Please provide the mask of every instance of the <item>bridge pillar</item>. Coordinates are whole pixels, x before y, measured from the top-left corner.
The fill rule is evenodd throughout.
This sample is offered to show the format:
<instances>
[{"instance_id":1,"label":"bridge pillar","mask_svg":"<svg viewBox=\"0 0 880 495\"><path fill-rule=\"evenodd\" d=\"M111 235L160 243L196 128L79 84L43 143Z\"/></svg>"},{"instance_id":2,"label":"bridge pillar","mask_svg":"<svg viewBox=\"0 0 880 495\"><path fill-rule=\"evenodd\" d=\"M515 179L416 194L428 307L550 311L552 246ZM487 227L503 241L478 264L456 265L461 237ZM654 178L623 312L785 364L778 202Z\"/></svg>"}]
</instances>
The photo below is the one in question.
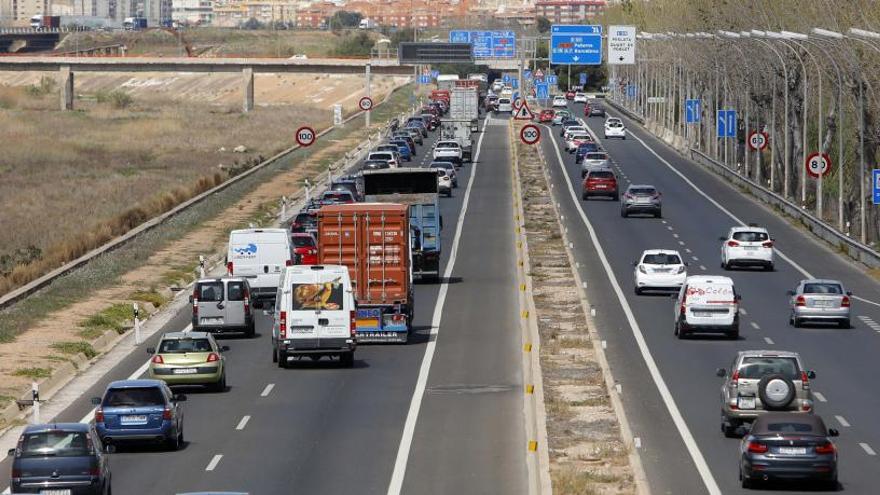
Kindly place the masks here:
<instances>
[{"instance_id":1,"label":"bridge pillar","mask_svg":"<svg viewBox=\"0 0 880 495\"><path fill-rule=\"evenodd\" d=\"M365 96L371 97L371 66L368 62L365 67ZM371 124L371 109L365 112L365 125L368 129Z\"/></svg>"},{"instance_id":2,"label":"bridge pillar","mask_svg":"<svg viewBox=\"0 0 880 495\"><path fill-rule=\"evenodd\" d=\"M60 99L60 108L62 111L69 110L73 110L74 106L74 73L69 66L61 66L59 73Z\"/></svg>"},{"instance_id":3,"label":"bridge pillar","mask_svg":"<svg viewBox=\"0 0 880 495\"><path fill-rule=\"evenodd\" d=\"M252 67L247 67L242 70L243 78L243 89L244 95L243 108L243 112L247 113L254 109L254 75Z\"/></svg>"}]
</instances>

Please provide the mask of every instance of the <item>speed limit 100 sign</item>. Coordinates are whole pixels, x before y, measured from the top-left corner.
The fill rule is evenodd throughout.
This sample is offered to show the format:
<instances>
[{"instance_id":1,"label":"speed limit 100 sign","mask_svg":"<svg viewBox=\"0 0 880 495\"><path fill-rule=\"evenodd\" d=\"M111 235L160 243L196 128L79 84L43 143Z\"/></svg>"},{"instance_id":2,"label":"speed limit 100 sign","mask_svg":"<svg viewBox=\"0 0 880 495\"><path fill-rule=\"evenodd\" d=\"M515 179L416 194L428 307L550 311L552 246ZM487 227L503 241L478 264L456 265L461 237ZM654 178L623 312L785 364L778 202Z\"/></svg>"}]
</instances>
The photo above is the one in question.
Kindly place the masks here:
<instances>
[{"instance_id":1,"label":"speed limit 100 sign","mask_svg":"<svg viewBox=\"0 0 880 495\"><path fill-rule=\"evenodd\" d=\"M823 177L829 174L831 170L832 164L831 160L828 154L815 152L808 156L805 165L807 173L814 178Z\"/></svg>"},{"instance_id":2,"label":"speed limit 100 sign","mask_svg":"<svg viewBox=\"0 0 880 495\"><path fill-rule=\"evenodd\" d=\"M764 150L767 146L769 138L768 134L764 132L753 131L753 132L749 134L748 141L749 147L753 150L760 151Z\"/></svg>"},{"instance_id":3,"label":"speed limit 100 sign","mask_svg":"<svg viewBox=\"0 0 880 495\"><path fill-rule=\"evenodd\" d=\"M297 129L295 137L297 143L301 146L306 147L311 145L315 142L316 136L315 130L308 126L304 126Z\"/></svg>"},{"instance_id":4,"label":"speed limit 100 sign","mask_svg":"<svg viewBox=\"0 0 880 495\"><path fill-rule=\"evenodd\" d=\"M371 110L373 106L373 102L371 98L367 96L363 96L359 101L359 108L363 111L369 111Z\"/></svg>"},{"instance_id":5,"label":"speed limit 100 sign","mask_svg":"<svg viewBox=\"0 0 880 495\"><path fill-rule=\"evenodd\" d=\"M536 126L532 124L527 124L521 129L520 134L521 139L523 143L529 145L533 145L539 142L541 135L540 129Z\"/></svg>"}]
</instances>

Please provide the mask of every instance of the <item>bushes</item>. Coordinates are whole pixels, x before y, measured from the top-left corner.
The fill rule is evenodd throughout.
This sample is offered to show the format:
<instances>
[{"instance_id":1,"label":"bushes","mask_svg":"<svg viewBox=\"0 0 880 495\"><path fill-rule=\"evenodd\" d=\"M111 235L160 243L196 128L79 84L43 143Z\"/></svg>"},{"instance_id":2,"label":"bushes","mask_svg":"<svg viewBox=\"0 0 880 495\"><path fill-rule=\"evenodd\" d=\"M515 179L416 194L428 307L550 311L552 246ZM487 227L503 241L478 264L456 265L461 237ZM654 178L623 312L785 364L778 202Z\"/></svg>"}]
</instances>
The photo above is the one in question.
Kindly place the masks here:
<instances>
[{"instance_id":1,"label":"bushes","mask_svg":"<svg viewBox=\"0 0 880 495\"><path fill-rule=\"evenodd\" d=\"M338 45L333 51L333 55L340 56L369 56L375 41L365 32L360 32L356 34L347 36L340 41Z\"/></svg>"},{"instance_id":2,"label":"bushes","mask_svg":"<svg viewBox=\"0 0 880 495\"><path fill-rule=\"evenodd\" d=\"M46 76L42 76L38 85L27 86L26 89L27 94L31 96L40 98L54 91L57 86L57 82L54 78Z\"/></svg>"},{"instance_id":3,"label":"bushes","mask_svg":"<svg viewBox=\"0 0 880 495\"><path fill-rule=\"evenodd\" d=\"M109 103L113 108L122 109L129 107L134 101L131 95L121 90L116 90L110 91L100 90L95 95L97 103Z\"/></svg>"}]
</instances>

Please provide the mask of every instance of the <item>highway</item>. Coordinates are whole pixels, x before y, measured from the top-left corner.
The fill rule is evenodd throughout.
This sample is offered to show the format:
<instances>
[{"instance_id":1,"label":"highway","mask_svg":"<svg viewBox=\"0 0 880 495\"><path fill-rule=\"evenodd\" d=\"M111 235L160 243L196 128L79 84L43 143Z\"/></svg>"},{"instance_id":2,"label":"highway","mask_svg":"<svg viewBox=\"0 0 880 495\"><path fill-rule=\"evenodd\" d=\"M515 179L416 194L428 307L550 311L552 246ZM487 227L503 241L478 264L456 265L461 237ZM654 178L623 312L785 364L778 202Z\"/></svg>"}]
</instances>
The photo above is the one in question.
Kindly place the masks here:
<instances>
[{"instance_id":1,"label":"highway","mask_svg":"<svg viewBox=\"0 0 880 495\"><path fill-rule=\"evenodd\" d=\"M507 121L490 119L480 137L478 161L460 168L459 186L451 199L441 199L444 282L440 284L417 284L415 334L408 345L359 346L353 369L342 369L330 361L304 363L282 370L271 362L270 318L259 313L256 339L225 338L229 391L220 394L185 388L185 448L175 453L147 447L125 447L110 456L114 490L123 494L166 494L210 490L241 491L258 494L287 493L377 494L418 493L526 493L527 482L521 355L516 282ZM108 381L138 376L148 356L138 348L54 421L79 421L91 412L90 397L101 395ZM162 331L179 331L189 325L190 311L186 306ZM419 164L437 138L433 135L419 150L413 164ZM10 473L10 459L0 462L0 472ZM156 343L159 333L141 348L145 349Z\"/></svg>"},{"instance_id":2,"label":"highway","mask_svg":"<svg viewBox=\"0 0 880 495\"><path fill-rule=\"evenodd\" d=\"M653 494L740 493L737 471L739 440L725 438L720 430L720 379L714 370L729 367L738 350L763 349L797 351L817 376L811 383L816 399L816 410L829 427L839 429L840 481L842 489L851 493L875 493L880 431L875 418L880 399L876 392L876 350L880 344L880 287L864 271L711 174L686 160L625 117L627 140L602 140L603 118L590 118L587 123L612 158L621 192L628 183L654 184L663 194L663 218L621 218L618 202L601 199L581 201L581 176L573 156L565 152L558 128L543 126L541 147L549 165L555 193L588 286L588 295L597 312L597 320L634 432L641 442L640 450ZM741 336L736 342L714 337L679 340L673 336L674 305L671 297L634 295L632 264L645 248L678 249L689 263L688 274L721 274L731 277L742 297ZM853 329L813 327L795 329L788 325L788 291L801 279L813 277L840 279L858 298L853 303ZM768 229L776 241L776 272L724 271L720 268L720 240L731 226L753 222ZM568 104L575 116L583 116L583 104ZM607 106L610 116L620 116Z\"/></svg>"}]
</instances>

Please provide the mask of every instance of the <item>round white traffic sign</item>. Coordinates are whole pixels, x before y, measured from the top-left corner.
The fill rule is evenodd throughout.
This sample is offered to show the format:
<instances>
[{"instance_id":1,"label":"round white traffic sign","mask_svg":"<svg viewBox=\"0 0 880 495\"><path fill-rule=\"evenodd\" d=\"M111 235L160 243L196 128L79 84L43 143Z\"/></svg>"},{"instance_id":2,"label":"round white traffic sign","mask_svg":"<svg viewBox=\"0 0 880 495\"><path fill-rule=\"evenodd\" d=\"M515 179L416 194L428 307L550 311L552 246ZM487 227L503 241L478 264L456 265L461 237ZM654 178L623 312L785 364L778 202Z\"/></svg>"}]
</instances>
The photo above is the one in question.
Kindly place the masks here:
<instances>
[{"instance_id":1,"label":"round white traffic sign","mask_svg":"<svg viewBox=\"0 0 880 495\"><path fill-rule=\"evenodd\" d=\"M520 133L520 137L523 143L527 145L534 145L540 141L541 133L539 128L535 125L531 124L527 124L521 129Z\"/></svg>"},{"instance_id":2,"label":"round white traffic sign","mask_svg":"<svg viewBox=\"0 0 880 495\"><path fill-rule=\"evenodd\" d=\"M370 111L373 106L373 102L371 98L367 96L363 96L359 101L358 105L361 111Z\"/></svg>"},{"instance_id":3,"label":"round white traffic sign","mask_svg":"<svg viewBox=\"0 0 880 495\"><path fill-rule=\"evenodd\" d=\"M304 126L297 129L295 136L296 142L301 146L306 147L312 145L315 141L316 137L316 133L312 127Z\"/></svg>"},{"instance_id":4,"label":"round white traffic sign","mask_svg":"<svg viewBox=\"0 0 880 495\"><path fill-rule=\"evenodd\" d=\"M749 134L748 141L749 147L753 150L764 150L767 146L769 139L768 133L764 132L753 131L753 132Z\"/></svg>"},{"instance_id":5,"label":"round white traffic sign","mask_svg":"<svg viewBox=\"0 0 880 495\"><path fill-rule=\"evenodd\" d=\"M831 160L828 154L815 152L808 156L805 165L807 173L814 178L823 177L829 174L831 170L832 164Z\"/></svg>"}]
</instances>

